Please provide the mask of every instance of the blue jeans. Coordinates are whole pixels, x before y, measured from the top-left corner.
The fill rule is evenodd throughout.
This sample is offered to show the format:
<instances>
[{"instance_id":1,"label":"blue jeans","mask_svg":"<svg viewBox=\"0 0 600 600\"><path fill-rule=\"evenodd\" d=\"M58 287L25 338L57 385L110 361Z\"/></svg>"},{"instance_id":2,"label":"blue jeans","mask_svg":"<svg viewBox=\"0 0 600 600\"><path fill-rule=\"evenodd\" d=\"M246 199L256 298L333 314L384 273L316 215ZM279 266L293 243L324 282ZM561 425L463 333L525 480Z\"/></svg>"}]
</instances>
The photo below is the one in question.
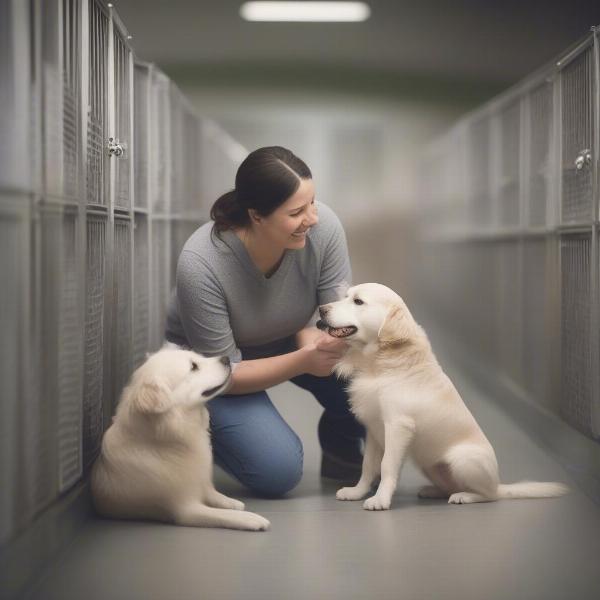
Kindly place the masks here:
<instances>
[{"instance_id":1,"label":"blue jeans","mask_svg":"<svg viewBox=\"0 0 600 600\"><path fill-rule=\"evenodd\" d=\"M265 391L241 395L222 395L208 402L207 407L210 414L211 438L215 463L257 494L272 497L280 496L291 490L301 480L303 464L303 448L301 440L280 415ZM334 376L320 377L304 374L290 381L313 394L325 410L319 424L319 439L322 447L335 452L336 448L359 438L364 438L364 428L355 419L349 409L348 395L345 389L346 382L339 380Z\"/></svg>"}]
</instances>

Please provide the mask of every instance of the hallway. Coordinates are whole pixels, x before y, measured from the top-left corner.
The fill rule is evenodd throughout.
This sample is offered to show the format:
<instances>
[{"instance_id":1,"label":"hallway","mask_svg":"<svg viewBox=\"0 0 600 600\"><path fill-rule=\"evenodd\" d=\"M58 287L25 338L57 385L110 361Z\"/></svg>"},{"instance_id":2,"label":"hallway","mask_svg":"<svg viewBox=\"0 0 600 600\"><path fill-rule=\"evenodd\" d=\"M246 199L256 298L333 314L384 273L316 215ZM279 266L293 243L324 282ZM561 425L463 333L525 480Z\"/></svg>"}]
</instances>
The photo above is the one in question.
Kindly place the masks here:
<instances>
[{"instance_id":1,"label":"hallway","mask_svg":"<svg viewBox=\"0 0 600 600\"><path fill-rule=\"evenodd\" d=\"M309 394L288 383L273 388L271 398L305 443L305 467L302 482L285 499L267 500L248 496L242 487L220 471L216 476L217 489L245 502L247 508L271 520L271 531L259 533L173 527L159 524L89 520L69 547L49 567L44 576L27 595L28 600L142 600L243 598L248 599L358 599L456 600L476 597L487 600L526 599L534 600L595 599L600 592L600 508L573 483L565 469L494 403L488 393L440 354L441 361L496 450L504 483L528 479L564 481L572 487L572 493L562 498L543 500L508 500L487 504L451 506L442 501L419 500L415 494L424 480L411 464L406 465L390 512L365 512L359 503L340 502L335 500L336 483L318 477L319 453L315 427L321 410Z\"/></svg>"}]
</instances>

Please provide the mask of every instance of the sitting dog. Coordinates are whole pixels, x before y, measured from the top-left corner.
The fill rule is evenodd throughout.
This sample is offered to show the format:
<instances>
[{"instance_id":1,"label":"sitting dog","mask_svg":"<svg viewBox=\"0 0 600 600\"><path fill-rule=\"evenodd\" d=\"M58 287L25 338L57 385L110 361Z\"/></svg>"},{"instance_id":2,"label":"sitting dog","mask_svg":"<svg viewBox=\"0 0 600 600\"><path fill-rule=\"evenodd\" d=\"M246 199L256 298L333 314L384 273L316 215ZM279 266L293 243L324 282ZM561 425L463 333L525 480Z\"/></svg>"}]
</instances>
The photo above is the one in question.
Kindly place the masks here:
<instances>
[{"instance_id":1,"label":"sitting dog","mask_svg":"<svg viewBox=\"0 0 600 600\"><path fill-rule=\"evenodd\" d=\"M209 416L205 403L225 390L230 382L231 370L229 359L225 357L207 358L190 351L166 347L151 356L135 372L122 394L113 423L105 433L100 454L92 469L91 486L94 504L98 512L106 517L159 520L187 526L216 527L250 530L267 530L270 522L259 515L244 511L244 503L217 492L212 483L212 453L208 429Z\"/></svg>"},{"instance_id":2,"label":"sitting dog","mask_svg":"<svg viewBox=\"0 0 600 600\"><path fill-rule=\"evenodd\" d=\"M351 379L349 390L352 410L367 430L361 478L356 486L339 489L336 496L338 500L359 500L367 495L374 480L380 476L380 481L376 494L365 501L363 507L368 510L385 510L389 508L404 458L409 454L433 485L424 486L418 494L423 498L449 498L448 502L454 504L494 501L503 498L529 498L558 496L568 492L567 487L560 483L524 482L507 485L499 483L498 465L492 446L463 402L459 394L436 360L425 332L415 321L403 301L395 292L380 284L368 283L350 288L344 299L320 307L321 320L316 326L337 338L343 338L350 346L335 370L340 375Z\"/></svg>"}]
</instances>

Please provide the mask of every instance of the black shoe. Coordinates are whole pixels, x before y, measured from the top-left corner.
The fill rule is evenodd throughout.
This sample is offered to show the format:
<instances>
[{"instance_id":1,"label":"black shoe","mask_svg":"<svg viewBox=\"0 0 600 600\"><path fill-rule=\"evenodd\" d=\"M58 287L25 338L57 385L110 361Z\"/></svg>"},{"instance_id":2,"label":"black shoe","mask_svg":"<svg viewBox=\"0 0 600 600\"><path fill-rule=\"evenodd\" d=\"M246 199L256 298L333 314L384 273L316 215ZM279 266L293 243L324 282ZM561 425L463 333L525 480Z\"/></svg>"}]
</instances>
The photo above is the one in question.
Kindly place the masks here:
<instances>
[{"instance_id":1,"label":"black shoe","mask_svg":"<svg viewBox=\"0 0 600 600\"><path fill-rule=\"evenodd\" d=\"M328 452L323 451L321 463L321 477L340 481L356 483L360 477L362 470L362 462L349 462Z\"/></svg>"}]
</instances>

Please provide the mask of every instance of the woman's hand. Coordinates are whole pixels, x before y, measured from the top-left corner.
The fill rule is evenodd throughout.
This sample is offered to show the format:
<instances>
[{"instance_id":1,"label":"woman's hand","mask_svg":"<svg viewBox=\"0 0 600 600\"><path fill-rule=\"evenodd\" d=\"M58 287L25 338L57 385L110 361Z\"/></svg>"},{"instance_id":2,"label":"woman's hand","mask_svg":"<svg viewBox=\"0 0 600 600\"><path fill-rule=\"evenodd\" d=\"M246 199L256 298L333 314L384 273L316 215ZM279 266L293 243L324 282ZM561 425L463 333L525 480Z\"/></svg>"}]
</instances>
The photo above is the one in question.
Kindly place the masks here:
<instances>
[{"instance_id":1,"label":"woman's hand","mask_svg":"<svg viewBox=\"0 0 600 600\"><path fill-rule=\"evenodd\" d=\"M329 376L332 372L334 367L344 354L348 347L348 344L342 340L334 338L326 334L322 334L312 342L301 348L305 353L305 372L320 377Z\"/></svg>"}]
</instances>

